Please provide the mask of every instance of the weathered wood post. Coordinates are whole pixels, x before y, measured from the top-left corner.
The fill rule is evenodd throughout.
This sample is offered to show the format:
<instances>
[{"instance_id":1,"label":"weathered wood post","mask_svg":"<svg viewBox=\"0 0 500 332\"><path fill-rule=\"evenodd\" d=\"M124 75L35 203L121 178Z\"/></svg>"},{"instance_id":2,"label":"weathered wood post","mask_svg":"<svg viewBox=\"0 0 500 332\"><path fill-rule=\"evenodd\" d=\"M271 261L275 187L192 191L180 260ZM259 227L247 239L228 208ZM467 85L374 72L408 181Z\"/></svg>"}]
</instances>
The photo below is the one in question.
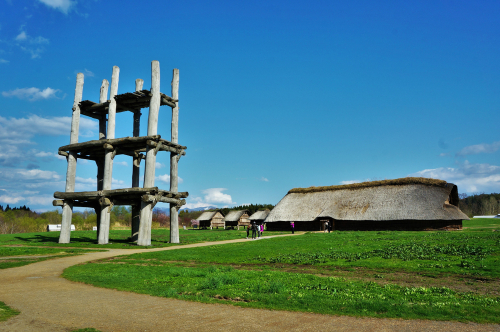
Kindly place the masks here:
<instances>
[{"instance_id":1,"label":"weathered wood post","mask_svg":"<svg viewBox=\"0 0 500 332\"><path fill-rule=\"evenodd\" d=\"M178 212L178 207L176 204L170 203L170 243L179 243L179 235ZM174 192L178 192L178 162L181 155L170 152L170 191ZM178 143L178 123L179 103L176 101L174 109L172 108L171 137L171 143ZM171 85L172 97L175 100L179 98L178 92L179 88L179 69L173 69L173 77Z\"/></svg>"},{"instance_id":2,"label":"weathered wood post","mask_svg":"<svg viewBox=\"0 0 500 332\"><path fill-rule=\"evenodd\" d=\"M132 205L132 214L131 241L138 241L138 235L140 223L140 205ZM141 159L138 154L134 156L133 161L132 187L139 187L140 169L140 165ZM140 137L140 121L141 113L140 109L134 112L133 119L133 137ZM141 79L136 79L135 83L136 85L136 92L142 90L144 81Z\"/></svg>"},{"instance_id":3,"label":"weathered wood post","mask_svg":"<svg viewBox=\"0 0 500 332\"><path fill-rule=\"evenodd\" d=\"M77 76L75 92L71 125L70 144L78 143L80 112L79 104L82 100L84 80L84 75L78 72ZM59 243L70 243L70 238L72 215L73 204L71 200L64 200L62 212L62 222ZM75 186L76 170L77 160L74 152L69 152L67 159L67 166L66 183L65 192L74 192Z\"/></svg>"},{"instance_id":4,"label":"weathered wood post","mask_svg":"<svg viewBox=\"0 0 500 332\"><path fill-rule=\"evenodd\" d=\"M148 119L148 130L147 135L152 136L157 134L158 117L160 104L160 69L159 62L155 60L151 64L151 95ZM138 245L145 246L151 245L151 234L152 212L152 203L141 201L141 205L140 224L138 238ZM144 188L149 188L154 186L156 156L155 147L148 146L146 154L145 172L144 181Z\"/></svg>"},{"instance_id":5,"label":"weathered wood post","mask_svg":"<svg viewBox=\"0 0 500 332\"><path fill-rule=\"evenodd\" d=\"M115 95L117 95L118 90L119 72L119 68L115 65L113 68L110 93L110 102L108 110L107 140L115 138L115 129L116 107ZM101 207L101 212L100 229L98 241L99 244L107 244L109 241L110 213L110 205L105 205ZM110 190L112 181L113 155L113 150L108 148L105 151L103 190Z\"/></svg>"},{"instance_id":6,"label":"weathered wood post","mask_svg":"<svg viewBox=\"0 0 500 332\"><path fill-rule=\"evenodd\" d=\"M97 168L97 191L103 190L104 172L104 159L96 160ZM105 112L99 120L99 140L106 139L106 128L107 120ZM109 82L105 79L104 79L101 86L100 91L100 96L99 103L103 103L107 101L108 92L109 88ZM97 240L99 237L100 230L101 210L100 206L95 208L97 228Z\"/></svg>"}]
</instances>

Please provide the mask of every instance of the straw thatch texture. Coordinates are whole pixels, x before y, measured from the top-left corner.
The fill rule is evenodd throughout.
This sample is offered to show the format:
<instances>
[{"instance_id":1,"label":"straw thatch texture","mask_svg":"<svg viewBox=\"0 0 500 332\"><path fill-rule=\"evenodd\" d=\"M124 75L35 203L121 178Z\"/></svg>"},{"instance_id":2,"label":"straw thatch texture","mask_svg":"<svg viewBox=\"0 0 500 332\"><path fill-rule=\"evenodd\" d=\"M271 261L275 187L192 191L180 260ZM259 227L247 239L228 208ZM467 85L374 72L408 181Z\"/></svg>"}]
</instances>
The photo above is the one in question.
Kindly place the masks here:
<instances>
[{"instance_id":1,"label":"straw thatch texture","mask_svg":"<svg viewBox=\"0 0 500 332\"><path fill-rule=\"evenodd\" d=\"M239 221L242 216L248 211L245 210L234 210L236 211L231 211L228 213L224 219L225 222L235 222Z\"/></svg>"},{"instance_id":2,"label":"straw thatch texture","mask_svg":"<svg viewBox=\"0 0 500 332\"><path fill-rule=\"evenodd\" d=\"M224 220L223 222L224 216L219 212L221 211L206 211L201 214L197 219L200 223L200 228L204 228L211 227L209 228L218 227L224 227L225 225Z\"/></svg>"},{"instance_id":3,"label":"straw thatch texture","mask_svg":"<svg viewBox=\"0 0 500 332\"><path fill-rule=\"evenodd\" d=\"M436 179L416 177L408 177L402 178L389 180L373 181L332 186L327 186L303 188L295 188L290 190L289 193L304 193L317 192L338 190L353 189L359 189L363 188L383 186L392 185L403 185L418 184L422 184L430 186L442 187L446 187L447 182L442 180Z\"/></svg>"},{"instance_id":4,"label":"straw thatch texture","mask_svg":"<svg viewBox=\"0 0 500 332\"><path fill-rule=\"evenodd\" d=\"M207 211L208 212L204 212L195 220L202 221L211 221L213 217L214 217L217 212L218 211L213 212Z\"/></svg>"},{"instance_id":5,"label":"straw thatch texture","mask_svg":"<svg viewBox=\"0 0 500 332\"><path fill-rule=\"evenodd\" d=\"M261 222L265 220L268 215L269 215L270 211L271 210L268 209L264 210L258 211L251 215L249 218L250 221L261 221Z\"/></svg>"},{"instance_id":6,"label":"straw thatch texture","mask_svg":"<svg viewBox=\"0 0 500 332\"><path fill-rule=\"evenodd\" d=\"M266 219L266 223L281 222L311 222L321 218L328 219L350 221L370 221L374 222L419 220L424 221L441 220L460 221L469 218L458 209L458 192L455 185L440 180L417 178L405 178L403 179L369 182L358 184L341 186L301 188L292 189L278 204L271 212Z\"/></svg>"}]
</instances>

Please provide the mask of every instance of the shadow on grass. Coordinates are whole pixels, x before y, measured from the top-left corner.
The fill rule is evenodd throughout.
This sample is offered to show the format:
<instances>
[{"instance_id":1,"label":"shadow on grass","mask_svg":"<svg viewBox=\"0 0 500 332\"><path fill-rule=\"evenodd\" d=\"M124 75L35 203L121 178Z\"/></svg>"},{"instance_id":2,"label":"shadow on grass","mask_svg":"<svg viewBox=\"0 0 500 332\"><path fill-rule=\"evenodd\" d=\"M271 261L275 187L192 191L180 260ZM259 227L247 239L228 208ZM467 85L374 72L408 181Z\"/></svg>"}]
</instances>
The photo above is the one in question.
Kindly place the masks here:
<instances>
[{"instance_id":1,"label":"shadow on grass","mask_svg":"<svg viewBox=\"0 0 500 332\"><path fill-rule=\"evenodd\" d=\"M57 245L66 246L69 244L58 244L59 238L58 236L48 236L37 234L31 237L26 237L16 236L15 239L23 242L27 244L50 244ZM84 245L93 244L98 244L95 237L82 236L76 237L71 236L71 244L86 244ZM131 242L130 238L110 238L109 242L113 244L131 245L136 246L135 242Z\"/></svg>"}]
</instances>

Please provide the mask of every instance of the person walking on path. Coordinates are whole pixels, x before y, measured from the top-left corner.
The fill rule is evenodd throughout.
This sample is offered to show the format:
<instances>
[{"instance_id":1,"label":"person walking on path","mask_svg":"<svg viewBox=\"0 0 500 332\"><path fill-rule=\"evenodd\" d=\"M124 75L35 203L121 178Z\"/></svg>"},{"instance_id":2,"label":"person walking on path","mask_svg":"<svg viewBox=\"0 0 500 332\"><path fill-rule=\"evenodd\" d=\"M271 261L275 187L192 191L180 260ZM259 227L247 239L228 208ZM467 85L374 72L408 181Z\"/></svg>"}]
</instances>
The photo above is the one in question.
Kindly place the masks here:
<instances>
[{"instance_id":1,"label":"person walking on path","mask_svg":"<svg viewBox=\"0 0 500 332\"><path fill-rule=\"evenodd\" d=\"M256 237L257 230L257 226L254 221L252 224L252 239L255 239Z\"/></svg>"},{"instance_id":2,"label":"person walking on path","mask_svg":"<svg viewBox=\"0 0 500 332\"><path fill-rule=\"evenodd\" d=\"M246 228L246 239L250 238L249 237L250 227L252 226L248 225Z\"/></svg>"},{"instance_id":3,"label":"person walking on path","mask_svg":"<svg viewBox=\"0 0 500 332\"><path fill-rule=\"evenodd\" d=\"M294 222L290 222L290 225L292 234L294 234Z\"/></svg>"},{"instance_id":4,"label":"person walking on path","mask_svg":"<svg viewBox=\"0 0 500 332\"><path fill-rule=\"evenodd\" d=\"M325 234L328 230L329 233L329 225L328 221L325 221L324 224L324 232Z\"/></svg>"},{"instance_id":5,"label":"person walking on path","mask_svg":"<svg viewBox=\"0 0 500 332\"><path fill-rule=\"evenodd\" d=\"M260 229L261 235L263 233L264 229L264 225L262 224L260 225Z\"/></svg>"}]
</instances>

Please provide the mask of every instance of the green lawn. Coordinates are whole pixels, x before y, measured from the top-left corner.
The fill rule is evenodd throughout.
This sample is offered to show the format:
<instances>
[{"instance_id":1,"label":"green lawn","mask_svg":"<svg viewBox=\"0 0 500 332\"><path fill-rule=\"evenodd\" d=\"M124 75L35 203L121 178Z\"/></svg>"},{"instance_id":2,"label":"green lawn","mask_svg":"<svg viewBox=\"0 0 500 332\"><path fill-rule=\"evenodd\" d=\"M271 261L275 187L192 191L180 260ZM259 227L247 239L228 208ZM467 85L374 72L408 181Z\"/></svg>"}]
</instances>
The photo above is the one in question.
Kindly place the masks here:
<instances>
[{"instance_id":1,"label":"green lawn","mask_svg":"<svg viewBox=\"0 0 500 332\"><path fill-rule=\"evenodd\" d=\"M5 245L15 245L73 247L78 248L115 248L130 249L145 248L164 247L174 245L178 245L169 243L170 237L170 231L167 229L158 229L152 230L151 241L153 246L147 247L141 247L129 241L130 234L130 230L114 230L110 231L109 240L110 243L106 245L100 245L96 243L96 231L75 231L71 232L71 244L58 244L59 232L24 233L0 235L0 246ZM242 238L246 237L246 231L214 229L215 230L189 230L179 229L180 244L189 244L203 242L228 240ZM264 232L269 235L288 233L289 232Z\"/></svg>"},{"instance_id":2,"label":"green lawn","mask_svg":"<svg viewBox=\"0 0 500 332\"><path fill-rule=\"evenodd\" d=\"M33 263L49 259L72 256L93 251L102 251L100 250L69 249L57 248L47 248L25 247L0 247L0 269L22 266ZM4 257L9 257L9 259L5 259ZM27 256L34 256L32 257L25 257ZM20 256L22 257L15 257Z\"/></svg>"},{"instance_id":3,"label":"green lawn","mask_svg":"<svg viewBox=\"0 0 500 332\"><path fill-rule=\"evenodd\" d=\"M464 220L463 223L463 227L471 230L486 229L496 230L500 230L500 218L472 218L469 220Z\"/></svg>"},{"instance_id":4,"label":"green lawn","mask_svg":"<svg viewBox=\"0 0 500 332\"><path fill-rule=\"evenodd\" d=\"M0 322L5 321L11 317L14 316L18 315L20 312L9 307L2 302L0 302Z\"/></svg>"},{"instance_id":5,"label":"green lawn","mask_svg":"<svg viewBox=\"0 0 500 332\"><path fill-rule=\"evenodd\" d=\"M401 232L354 232L310 233L298 236L267 239L242 243L137 254L113 258L68 268L64 274L66 278L103 287L195 301L224 303L238 306L358 316L432 319L500 323L500 233L490 229L477 231Z\"/></svg>"}]
</instances>

